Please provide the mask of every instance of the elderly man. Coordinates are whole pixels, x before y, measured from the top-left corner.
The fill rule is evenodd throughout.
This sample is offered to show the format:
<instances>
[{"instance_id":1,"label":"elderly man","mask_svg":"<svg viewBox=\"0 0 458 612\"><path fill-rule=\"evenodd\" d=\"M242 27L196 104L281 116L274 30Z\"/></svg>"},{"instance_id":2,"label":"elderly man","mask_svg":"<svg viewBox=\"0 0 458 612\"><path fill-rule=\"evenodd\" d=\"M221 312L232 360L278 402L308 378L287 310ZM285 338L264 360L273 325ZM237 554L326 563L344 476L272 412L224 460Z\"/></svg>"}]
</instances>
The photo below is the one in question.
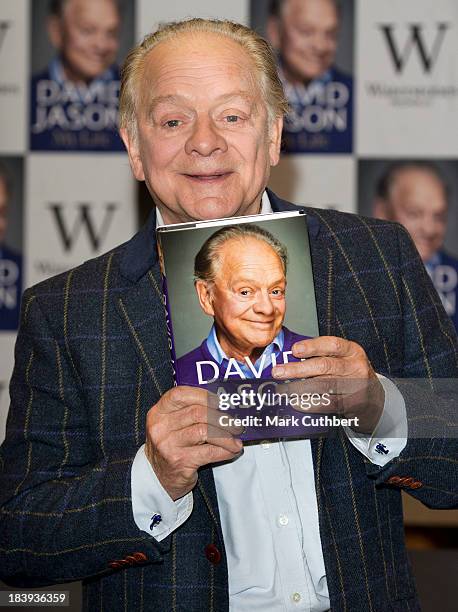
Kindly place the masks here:
<instances>
[{"instance_id":1,"label":"elderly man","mask_svg":"<svg viewBox=\"0 0 458 612\"><path fill-rule=\"evenodd\" d=\"M200 306L204 313L215 320L208 336L200 346L177 359L177 380L182 384L201 385L219 378L227 378L226 372L235 369L232 376L252 379L254 370L263 378L272 377L272 364L287 362L293 343L305 338L283 326L286 310L286 280L287 250L271 233L255 224L250 223L234 226L225 226L210 236L196 256L194 270L196 291ZM299 360L293 356L290 361Z\"/></svg>"},{"instance_id":2,"label":"elderly man","mask_svg":"<svg viewBox=\"0 0 458 612\"><path fill-rule=\"evenodd\" d=\"M117 132L117 114L119 87L119 72L115 62L119 46L121 19L117 0L52 0L47 24L50 41L57 51L46 70L33 77L31 89L31 148L38 150L44 149L95 150L123 150L124 148Z\"/></svg>"},{"instance_id":3,"label":"elderly man","mask_svg":"<svg viewBox=\"0 0 458 612\"><path fill-rule=\"evenodd\" d=\"M285 121L284 130L284 151L292 153L304 152L315 153L339 153L352 151L352 96L353 80L351 76L342 72L334 65L338 41L338 37L341 18L338 0L272 0L267 29L270 40L278 52L278 68L290 109Z\"/></svg>"},{"instance_id":4,"label":"elderly man","mask_svg":"<svg viewBox=\"0 0 458 612\"><path fill-rule=\"evenodd\" d=\"M437 166L429 162L421 161L403 161L390 164L378 181L374 206L374 215L379 218L399 222L408 230L431 277L434 285L441 298L447 312L458 329L458 260L446 252L443 247L447 227L448 205L449 196L447 186Z\"/></svg>"},{"instance_id":5,"label":"elderly man","mask_svg":"<svg viewBox=\"0 0 458 612\"><path fill-rule=\"evenodd\" d=\"M154 233L157 224L295 209L266 190L270 166L278 161L283 115L286 105L270 49L258 35L240 24L197 19L161 27L131 52L124 67L121 97L121 129L135 177L146 182L156 207L145 228L128 243L80 267L28 290L24 295L7 437L2 449L0 564L3 579L15 584L38 584L83 579L85 609L210 610L419 610L404 544L400 487L404 487L431 506L450 507L456 499L451 440L406 439L404 422L414 406L430 415L431 406L404 400L392 382L375 374L431 378L456 375L457 339L407 234L400 226L336 212L309 209L311 246L321 337L295 343L293 353L306 360L279 367L273 373L279 380L325 376L373 380L379 389L370 432L350 440L346 432L330 439L279 441L245 447L234 437L206 438L212 398L202 389L173 385Z\"/></svg>"}]
</instances>

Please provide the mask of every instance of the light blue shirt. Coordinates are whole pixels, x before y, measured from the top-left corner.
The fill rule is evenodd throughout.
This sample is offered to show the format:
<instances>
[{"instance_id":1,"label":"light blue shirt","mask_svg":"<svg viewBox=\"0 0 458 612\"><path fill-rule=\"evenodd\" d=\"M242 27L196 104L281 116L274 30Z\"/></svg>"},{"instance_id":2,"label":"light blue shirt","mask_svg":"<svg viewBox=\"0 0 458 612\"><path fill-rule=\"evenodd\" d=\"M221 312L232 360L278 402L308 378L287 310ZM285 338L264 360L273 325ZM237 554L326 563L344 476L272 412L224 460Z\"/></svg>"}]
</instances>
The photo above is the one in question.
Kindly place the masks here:
<instances>
[{"instance_id":1,"label":"light blue shirt","mask_svg":"<svg viewBox=\"0 0 458 612\"><path fill-rule=\"evenodd\" d=\"M251 369L246 363L238 362L238 368L247 378L251 378L253 374L252 368L259 369L262 359L265 364L269 363L271 357L274 352L277 356L283 350L284 342L284 332L282 328L279 333L269 345L265 348L263 352L253 365ZM213 325L208 336L206 341L207 347L215 362L221 364L224 359L228 360L228 358L221 347L216 334L215 326Z\"/></svg>"},{"instance_id":2,"label":"light blue shirt","mask_svg":"<svg viewBox=\"0 0 458 612\"><path fill-rule=\"evenodd\" d=\"M314 474L310 439L298 440L279 440L245 445L243 453L233 461L213 467L213 471L228 565L230 612L291 612L295 611L322 612L330 610L330 603L320 536ZM138 451L132 466L131 481L133 514L137 526L160 541L180 526L191 514L193 507L193 492L174 502L162 487L146 457L143 445ZM350 441L362 454L375 464L382 466L400 454L407 441L407 421L404 401L395 384L379 375L385 394L384 410L373 436L351 434ZM266 192L262 202L262 213L272 212ZM150 529L151 519L154 513L161 514L162 521ZM218 357L225 358L222 348L219 346ZM385 454L379 454L379 444L383 444ZM163 221L158 213L158 226Z\"/></svg>"}]
</instances>

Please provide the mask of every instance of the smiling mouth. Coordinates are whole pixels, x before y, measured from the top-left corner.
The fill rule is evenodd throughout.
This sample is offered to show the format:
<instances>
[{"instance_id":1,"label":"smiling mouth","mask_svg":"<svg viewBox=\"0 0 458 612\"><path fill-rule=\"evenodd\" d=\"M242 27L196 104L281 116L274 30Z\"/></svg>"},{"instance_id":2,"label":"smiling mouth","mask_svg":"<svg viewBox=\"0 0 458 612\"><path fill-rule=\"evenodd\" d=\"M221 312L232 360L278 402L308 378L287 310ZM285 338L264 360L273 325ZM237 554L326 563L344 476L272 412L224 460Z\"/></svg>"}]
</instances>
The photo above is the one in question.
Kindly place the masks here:
<instances>
[{"instance_id":1,"label":"smiling mouth","mask_svg":"<svg viewBox=\"0 0 458 612\"><path fill-rule=\"evenodd\" d=\"M273 325L274 321L249 321L249 323L262 326L269 326Z\"/></svg>"},{"instance_id":2,"label":"smiling mouth","mask_svg":"<svg viewBox=\"0 0 458 612\"><path fill-rule=\"evenodd\" d=\"M221 181L225 179L230 176L233 172L220 172L212 174L184 174L184 176L192 180L203 183L209 183Z\"/></svg>"}]
</instances>

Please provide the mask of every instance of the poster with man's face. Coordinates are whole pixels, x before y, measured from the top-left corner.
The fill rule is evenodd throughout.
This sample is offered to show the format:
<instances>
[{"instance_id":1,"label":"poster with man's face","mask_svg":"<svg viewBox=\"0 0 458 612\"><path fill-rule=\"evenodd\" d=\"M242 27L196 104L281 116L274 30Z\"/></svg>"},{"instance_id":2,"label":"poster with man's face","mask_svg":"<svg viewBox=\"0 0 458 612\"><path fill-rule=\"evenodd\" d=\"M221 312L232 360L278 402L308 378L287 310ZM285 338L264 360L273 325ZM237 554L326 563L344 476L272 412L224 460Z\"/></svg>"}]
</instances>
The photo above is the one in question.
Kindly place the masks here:
<instances>
[{"instance_id":1,"label":"poster with man's face","mask_svg":"<svg viewBox=\"0 0 458 612\"><path fill-rule=\"evenodd\" d=\"M276 51L279 73L291 111L286 117L283 133L283 152L288 153L351 153L353 148L353 79L351 75L353 63L353 0L341 3L337 0L273 0L269 3L252 0L251 12L252 26L267 37Z\"/></svg>"},{"instance_id":2,"label":"poster with man's face","mask_svg":"<svg viewBox=\"0 0 458 612\"><path fill-rule=\"evenodd\" d=\"M30 146L32 150L101 151L123 151L124 147L117 131L119 86L119 67L133 43L134 15L134 3L117 0L34 0L32 12L32 28Z\"/></svg>"},{"instance_id":3,"label":"poster with man's face","mask_svg":"<svg viewBox=\"0 0 458 612\"><path fill-rule=\"evenodd\" d=\"M458 162L454 160L429 160L404 159L400 160L361 160L359 164L359 212L362 214L400 223L407 229L413 240L447 312L458 328L458 249L457 245L458 223Z\"/></svg>"},{"instance_id":4,"label":"poster with man's face","mask_svg":"<svg viewBox=\"0 0 458 612\"><path fill-rule=\"evenodd\" d=\"M23 160L19 157L0 157L0 332L17 330L19 321L20 307L20 300L23 287L22 245L22 208L23 198L22 194Z\"/></svg>"}]
</instances>

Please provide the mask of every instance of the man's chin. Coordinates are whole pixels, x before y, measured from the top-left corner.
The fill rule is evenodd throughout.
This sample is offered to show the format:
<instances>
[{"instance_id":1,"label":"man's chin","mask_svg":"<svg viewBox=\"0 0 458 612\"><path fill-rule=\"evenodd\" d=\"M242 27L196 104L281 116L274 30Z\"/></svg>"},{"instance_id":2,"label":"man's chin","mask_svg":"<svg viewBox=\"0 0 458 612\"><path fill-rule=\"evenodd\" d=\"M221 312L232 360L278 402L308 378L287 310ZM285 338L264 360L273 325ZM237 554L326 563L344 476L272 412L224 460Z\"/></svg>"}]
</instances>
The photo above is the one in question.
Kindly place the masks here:
<instances>
[{"instance_id":1,"label":"man's chin","mask_svg":"<svg viewBox=\"0 0 458 612\"><path fill-rule=\"evenodd\" d=\"M188 205L185 204L181 206L185 212L191 219L198 220L209 220L237 216L249 213L243 212L244 209L243 204L235 200L230 200L225 196L206 196Z\"/></svg>"}]
</instances>

